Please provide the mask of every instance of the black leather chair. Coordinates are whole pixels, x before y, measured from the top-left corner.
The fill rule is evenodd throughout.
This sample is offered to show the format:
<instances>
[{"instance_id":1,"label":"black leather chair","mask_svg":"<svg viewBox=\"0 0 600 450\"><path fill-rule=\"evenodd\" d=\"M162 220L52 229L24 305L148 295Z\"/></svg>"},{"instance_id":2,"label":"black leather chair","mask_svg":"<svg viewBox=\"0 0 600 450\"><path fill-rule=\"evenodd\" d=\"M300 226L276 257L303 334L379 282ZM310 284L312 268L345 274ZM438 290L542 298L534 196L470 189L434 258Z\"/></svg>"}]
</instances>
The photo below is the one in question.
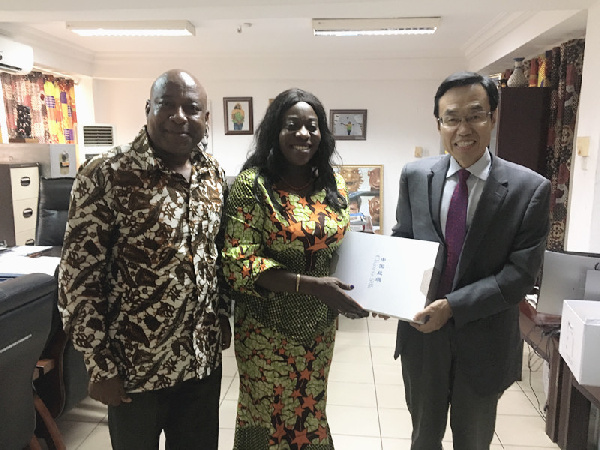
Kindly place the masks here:
<instances>
[{"instance_id":1,"label":"black leather chair","mask_svg":"<svg viewBox=\"0 0 600 450\"><path fill-rule=\"evenodd\" d=\"M55 278L44 274L29 274L5 281L0 283L0 448L6 450L21 450L35 440L36 417L32 381L37 362L47 341L56 300L57 290Z\"/></svg>"},{"instance_id":2,"label":"black leather chair","mask_svg":"<svg viewBox=\"0 0 600 450\"><path fill-rule=\"evenodd\" d=\"M63 178L41 178L40 184L36 236L36 245L62 246L68 215L70 196L74 178L65 177Z\"/></svg>"},{"instance_id":3,"label":"black leather chair","mask_svg":"<svg viewBox=\"0 0 600 450\"><path fill-rule=\"evenodd\" d=\"M56 371L39 381L38 390L53 417L58 417L75 406L87 396L87 388L89 379L82 354L75 349L62 330L62 325L59 313L55 306L49 342L44 351L43 356L55 360L57 364ZM40 183L36 237L36 245L49 246L62 246L67 222L70 199L74 178L65 177L61 178L41 178Z\"/></svg>"},{"instance_id":4,"label":"black leather chair","mask_svg":"<svg viewBox=\"0 0 600 450\"><path fill-rule=\"evenodd\" d=\"M47 407L52 417L57 418L70 410L88 396L88 390L89 376L84 361L83 355L74 348L71 342L67 337L62 328L62 323L55 304L52 322L52 329L48 343L44 349L41 357L53 360L56 369L39 380L36 385L38 393Z\"/></svg>"}]
</instances>

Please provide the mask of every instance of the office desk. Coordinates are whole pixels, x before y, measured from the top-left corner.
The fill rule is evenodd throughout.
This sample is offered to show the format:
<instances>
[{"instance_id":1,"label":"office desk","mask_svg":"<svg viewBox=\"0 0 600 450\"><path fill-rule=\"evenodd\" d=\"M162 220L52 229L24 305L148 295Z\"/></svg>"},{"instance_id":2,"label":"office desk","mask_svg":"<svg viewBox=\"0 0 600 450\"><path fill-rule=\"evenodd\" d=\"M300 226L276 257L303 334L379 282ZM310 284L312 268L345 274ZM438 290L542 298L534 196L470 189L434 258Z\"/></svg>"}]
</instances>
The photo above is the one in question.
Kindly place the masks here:
<instances>
[{"instance_id":1,"label":"office desk","mask_svg":"<svg viewBox=\"0 0 600 450\"><path fill-rule=\"evenodd\" d=\"M588 435L591 404L600 409L600 387L579 385L568 366L562 358L558 354L559 364L558 370L560 374L560 402L557 419L558 437L556 442L562 450L580 450L588 448Z\"/></svg>"},{"instance_id":2,"label":"office desk","mask_svg":"<svg viewBox=\"0 0 600 450\"><path fill-rule=\"evenodd\" d=\"M520 328L523 339L545 360L549 363L550 372L549 381L549 389L546 408L546 433L554 443L558 441L559 429L558 414L560 403L560 385L562 373L560 370L560 356L558 352L558 337L557 332L560 328L560 316L556 316L540 314L524 299L520 304Z\"/></svg>"},{"instance_id":3,"label":"office desk","mask_svg":"<svg viewBox=\"0 0 600 450\"><path fill-rule=\"evenodd\" d=\"M582 450L587 448L588 433L591 405L600 408L600 387L584 386L579 384L558 351L559 340L556 331L560 326L560 316L552 316L537 314L534 308L524 301L520 305L520 328L523 339L543 358L549 363L550 370L546 417L546 434L563 450Z\"/></svg>"},{"instance_id":4,"label":"office desk","mask_svg":"<svg viewBox=\"0 0 600 450\"><path fill-rule=\"evenodd\" d=\"M524 299L519 305L520 313L520 327L522 338L545 360L550 362L553 344L552 337L555 331L560 329L560 321L561 317L552 315L537 313L531 304Z\"/></svg>"}]
</instances>

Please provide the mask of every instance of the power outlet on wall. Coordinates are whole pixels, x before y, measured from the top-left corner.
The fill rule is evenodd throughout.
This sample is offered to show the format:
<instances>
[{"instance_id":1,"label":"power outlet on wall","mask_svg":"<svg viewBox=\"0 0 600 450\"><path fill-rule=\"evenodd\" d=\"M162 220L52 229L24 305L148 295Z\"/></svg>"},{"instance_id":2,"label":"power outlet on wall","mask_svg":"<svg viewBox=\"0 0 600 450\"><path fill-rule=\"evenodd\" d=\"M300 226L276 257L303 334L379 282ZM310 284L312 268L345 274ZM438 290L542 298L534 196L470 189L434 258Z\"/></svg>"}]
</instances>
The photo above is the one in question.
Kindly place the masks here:
<instances>
[{"instance_id":1,"label":"power outlet on wall","mask_svg":"<svg viewBox=\"0 0 600 450\"><path fill-rule=\"evenodd\" d=\"M586 157L589 156L589 151L590 137L586 136L584 137L577 137L576 144L577 151L577 155Z\"/></svg>"}]
</instances>

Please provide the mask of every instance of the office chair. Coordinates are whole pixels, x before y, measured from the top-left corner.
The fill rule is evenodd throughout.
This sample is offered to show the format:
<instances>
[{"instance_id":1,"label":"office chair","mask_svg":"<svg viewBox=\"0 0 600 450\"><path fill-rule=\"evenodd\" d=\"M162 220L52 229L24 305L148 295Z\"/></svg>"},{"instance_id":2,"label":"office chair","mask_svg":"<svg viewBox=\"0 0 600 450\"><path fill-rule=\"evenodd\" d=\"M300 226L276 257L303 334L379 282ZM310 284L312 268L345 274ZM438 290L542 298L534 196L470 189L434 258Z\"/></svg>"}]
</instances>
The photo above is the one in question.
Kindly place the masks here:
<instances>
[{"instance_id":1,"label":"office chair","mask_svg":"<svg viewBox=\"0 0 600 450\"><path fill-rule=\"evenodd\" d=\"M62 246L67 222L70 196L74 178L65 177L63 178L40 178L40 184L36 236L36 245Z\"/></svg>"},{"instance_id":2,"label":"office chair","mask_svg":"<svg viewBox=\"0 0 600 450\"><path fill-rule=\"evenodd\" d=\"M34 433L36 426L36 416L32 381L36 365L48 338L57 295L55 278L45 274L28 274L0 283L0 448L7 450L20 450L30 444L37 443Z\"/></svg>"},{"instance_id":3,"label":"office chair","mask_svg":"<svg viewBox=\"0 0 600 450\"><path fill-rule=\"evenodd\" d=\"M52 321L52 327L48 344L44 350L43 357L57 361L56 370L39 381L37 385L40 396L44 401L53 417L58 417L68 411L86 397L89 378L84 362L82 354L75 349L63 331L59 312L55 305ZM67 222L70 199L74 178L66 177L62 178L41 178L38 207L38 220L36 232L36 245L62 246Z\"/></svg>"}]
</instances>

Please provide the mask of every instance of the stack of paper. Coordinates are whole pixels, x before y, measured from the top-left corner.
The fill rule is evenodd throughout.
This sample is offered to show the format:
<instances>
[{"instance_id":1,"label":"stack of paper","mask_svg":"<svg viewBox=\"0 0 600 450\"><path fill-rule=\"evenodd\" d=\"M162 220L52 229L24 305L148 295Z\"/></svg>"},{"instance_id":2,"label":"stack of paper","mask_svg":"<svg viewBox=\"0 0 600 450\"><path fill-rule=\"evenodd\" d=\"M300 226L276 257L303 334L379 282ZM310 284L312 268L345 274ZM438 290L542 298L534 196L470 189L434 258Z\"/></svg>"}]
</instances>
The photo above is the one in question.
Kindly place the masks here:
<instances>
[{"instance_id":1,"label":"stack of paper","mask_svg":"<svg viewBox=\"0 0 600 450\"><path fill-rule=\"evenodd\" d=\"M15 277L31 273L45 273L49 275L54 275L56 268L60 261L60 257L38 256L43 251L52 247L28 246L20 246L18 247L13 247L4 252L0 253L0 277Z\"/></svg>"}]
</instances>

